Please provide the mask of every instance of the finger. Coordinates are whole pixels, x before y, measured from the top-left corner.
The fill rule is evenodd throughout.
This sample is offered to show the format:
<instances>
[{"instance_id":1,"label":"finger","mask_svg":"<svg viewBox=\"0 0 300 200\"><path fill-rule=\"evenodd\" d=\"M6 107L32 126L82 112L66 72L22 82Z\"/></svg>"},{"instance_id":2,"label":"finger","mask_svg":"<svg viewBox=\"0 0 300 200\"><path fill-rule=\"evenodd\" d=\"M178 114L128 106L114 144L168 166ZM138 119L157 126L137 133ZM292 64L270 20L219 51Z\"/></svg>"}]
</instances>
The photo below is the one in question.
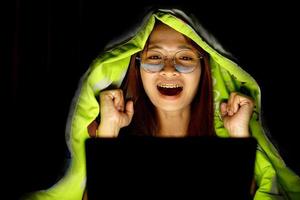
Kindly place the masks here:
<instances>
[{"instance_id":1,"label":"finger","mask_svg":"<svg viewBox=\"0 0 300 200\"><path fill-rule=\"evenodd\" d=\"M240 100L240 104L241 106L245 105L249 105L250 107L254 107L254 101L251 97L245 96L241 96L243 95L239 96Z\"/></svg>"},{"instance_id":2,"label":"finger","mask_svg":"<svg viewBox=\"0 0 300 200\"><path fill-rule=\"evenodd\" d=\"M122 112L124 111L124 102L123 91L120 89L116 89L118 90L114 90L113 89L112 94L114 98L113 100L115 108L119 111Z\"/></svg>"},{"instance_id":3,"label":"finger","mask_svg":"<svg viewBox=\"0 0 300 200\"><path fill-rule=\"evenodd\" d=\"M227 115L227 103L226 102L222 102L220 106L221 116L223 117Z\"/></svg>"},{"instance_id":4,"label":"finger","mask_svg":"<svg viewBox=\"0 0 300 200\"><path fill-rule=\"evenodd\" d=\"M246 110L249 114L252 114L254 106L254 102L250 97L244 96L239 96L239 102L240 108L242 108Z\"/></svg>"},{"instance_id":5,"label":"finger","mask_svg":"<svg viewBox=\"0 0 300 200\"><path fill-rule=\"evenodd\" d=\"M129 125L132 119L134 111L133 107L133 103L132 101L128 101L126 104L126 108L125 112L121 113L120 113L122 117L121 116L120 127L124 127Z\"/></svg>"},{"instance_id":6,"label":"finger","mask_svg":"<svg viewBox=\"0 0 300 200\"><path fill-rule=\"evenodd\" d=\"M243 110L243 112L249 113L249 117L251 115L253 111L254 103L252 99L250 97L242 95L243 94L239 94L235 95L232 103L233 113L234 114L238 112L239 110Z\"/></svg>"},{"instance_id":7,"label":"finger","mask_svg":"<svg viewBox=\"0 0 300 200\"><path fill-rule=\"evenodd\" d=\"M108 90L106 91L102 91L100 94L100 107L101 117L103 117L103 115L106 115L112 112L122 110L122 105L121 105L124 100L123 101L121 100L122 96L122 94L120 91L116 90Z\"/></svg>"},{"instance_id":8,"label":"finger","mask_svg":"<svg viewBox=\"0 0 300 200\"><path fill-rule=\"evenodd\" d=\"M110 109L114 108L114 104L113 102L114 96L112 91L104 91L100 93L100 105L101 109L106 108Z\"/></svg>"},{"instance_id":9,"label":"finger","mask_svg":"<svg viewBox=\"0 0 300 200\"><path fill-rule=\"evenodd\" d=\"M228 98L227 111L229 116L232 116L234 114L233 109L233 105L234 99L237 94L238 93L232 92L230 95L229 100Z\"/></svg>"},{"instance_id":10,"label":"finger","mask_svg":"<svg viewBox=\"0 0 300 200\"><path fill-rule=\"evenodd\" d=\"M239 109L241 101L241 96L237 95L236 95L233 97L232 104L231 108L233 113L234 115Z\"/></svg>"}]
</instances>

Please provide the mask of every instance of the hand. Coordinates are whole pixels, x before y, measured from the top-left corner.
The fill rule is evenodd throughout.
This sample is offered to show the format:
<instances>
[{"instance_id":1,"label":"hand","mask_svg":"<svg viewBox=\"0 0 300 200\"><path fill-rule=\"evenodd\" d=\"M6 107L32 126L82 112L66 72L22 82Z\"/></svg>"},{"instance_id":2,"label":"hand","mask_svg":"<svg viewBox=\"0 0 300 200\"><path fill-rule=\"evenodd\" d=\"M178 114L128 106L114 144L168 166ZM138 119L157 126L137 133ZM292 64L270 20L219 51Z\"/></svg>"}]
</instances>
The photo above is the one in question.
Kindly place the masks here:
<instances>
[{"instance_id":1,"label":"hand","mask_svg":"<svg viewBox=\"0 0 300 200\"><path fill-rule=\"evenodd\" d=\"M97 137L117 137L121 128L122 128L129 125L132 119L134 113L133 102L134 101L128 101L125 106L125 104L123 95L123 91L121 89L118 89L114 90L110 90L104 91L100 93L100 120L101 120L100 124L98 128L98 132Z\"/></svg>"},{"instance_id":2,"label":"hand","mask_svg":"<svg viewBox=\"0 0 300 200\"><path fill-rule=\"evenodd\" d=\"M220 104L221 115L224 123L224 127L228 130L230 136L233 137L248 137L250 136L249 131L249 123L251 116L253 112L254 102L250 97L234 92L232 92L229 97L228 102L224 102Z\"/></svg>"}]
</instances>

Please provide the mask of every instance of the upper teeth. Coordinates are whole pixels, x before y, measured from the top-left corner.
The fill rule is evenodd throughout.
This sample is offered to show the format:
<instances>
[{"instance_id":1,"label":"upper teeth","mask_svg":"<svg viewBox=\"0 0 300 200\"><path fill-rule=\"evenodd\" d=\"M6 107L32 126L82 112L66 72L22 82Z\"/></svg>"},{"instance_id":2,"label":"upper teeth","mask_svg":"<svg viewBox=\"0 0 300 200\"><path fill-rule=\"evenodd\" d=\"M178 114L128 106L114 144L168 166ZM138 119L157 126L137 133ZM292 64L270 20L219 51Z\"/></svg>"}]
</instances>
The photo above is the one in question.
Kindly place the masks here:
<instances>
[{"instance_id":1,"label":"upper teeth","mask_svg":"<svg viewBox=\"0 0 300 200\"><path fill-rule=\"evenodd\" d=\"M165 88L175 88L182 87L180 85L176 84L160 84L157 86Z\"/></svg>"}]
</instances>

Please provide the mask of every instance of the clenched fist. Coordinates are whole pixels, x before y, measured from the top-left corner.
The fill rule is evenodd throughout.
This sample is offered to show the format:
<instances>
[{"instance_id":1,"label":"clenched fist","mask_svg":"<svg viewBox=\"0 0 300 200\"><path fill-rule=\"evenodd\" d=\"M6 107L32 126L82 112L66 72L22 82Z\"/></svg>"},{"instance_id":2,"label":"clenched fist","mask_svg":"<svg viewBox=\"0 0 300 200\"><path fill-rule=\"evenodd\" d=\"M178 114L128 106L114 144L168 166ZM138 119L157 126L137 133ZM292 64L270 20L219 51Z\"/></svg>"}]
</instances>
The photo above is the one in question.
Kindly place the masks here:
<instances>
[{"instance_id":1,"label":"clenched fist","mask_svg":"<svg viewBox=\"0 0 300 200\"><path fill-rule=\"evenodd\" d=\"M121 128L122 128L129 125L132 119L134 113L133 102L134 101L130 101L126 102L124 100L123 91L120 89L114 89L116 90L112 90L102 91L100 94L100 116L101 121L99 127L98 125L97 133L97 137L117 137Z\"/></svg>"},{"instance_id":2,"label":"clenched fist","mask_svg":"<svg viewBox=\"0 0 300 200\"><path fill-rule=\"evenodd\" d=\"M228 130L230 136L233 137L248 137L250 136L249 129L249 121L250 121L254 106L254 102L250 97L234 92L232 93L231 93L229 98L227 102L225 102L221 103L220 107L222 118L224 123L224 127Z\"/></svg>"}]
</instances>

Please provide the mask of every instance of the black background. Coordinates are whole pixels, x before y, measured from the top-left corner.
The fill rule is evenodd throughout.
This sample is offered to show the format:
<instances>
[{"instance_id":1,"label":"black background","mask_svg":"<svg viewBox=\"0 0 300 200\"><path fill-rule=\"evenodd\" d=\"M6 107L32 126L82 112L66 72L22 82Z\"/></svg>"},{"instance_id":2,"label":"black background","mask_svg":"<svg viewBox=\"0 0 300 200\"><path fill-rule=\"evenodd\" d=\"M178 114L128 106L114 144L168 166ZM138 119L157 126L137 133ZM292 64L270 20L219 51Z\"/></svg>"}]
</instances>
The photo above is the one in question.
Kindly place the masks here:
<instances>
[{"instance_id":1,"label":"black background","mask_svg":"<svg viewBox=\"0 0 300 200\"><path fill-rule=\"evenodd\" d=\"M300 149L297 142L299 113L298 98L298 46L299 42L297 28L298 24L296 6L288 3L269 3L263 4L253 1L221 3L217 1L202 2L188 1L150 1L145 0L137 2L133 1L120 2L112 1L86 1L82 0L52 1L37 1L13 0L1 5L1 36L0 40L1 48L0 56L1 104L1 131L4 156L4 166L7 167L9 178L7 184L18 195L25 192L48 187L55 182L62 170L67 150L65 142L65 127L70 104L80 78L94 58L101 52L106 43L125 31L133 23L139 19L144 8L151 5L173 5L193 13L198 17L204 26L220 41L223 46L237 57L241 66L255 78L261 87L262 93L262 104L264 121L288 166L300 174L300 166L298 153Z\"/></svg>"}]
</instances>

